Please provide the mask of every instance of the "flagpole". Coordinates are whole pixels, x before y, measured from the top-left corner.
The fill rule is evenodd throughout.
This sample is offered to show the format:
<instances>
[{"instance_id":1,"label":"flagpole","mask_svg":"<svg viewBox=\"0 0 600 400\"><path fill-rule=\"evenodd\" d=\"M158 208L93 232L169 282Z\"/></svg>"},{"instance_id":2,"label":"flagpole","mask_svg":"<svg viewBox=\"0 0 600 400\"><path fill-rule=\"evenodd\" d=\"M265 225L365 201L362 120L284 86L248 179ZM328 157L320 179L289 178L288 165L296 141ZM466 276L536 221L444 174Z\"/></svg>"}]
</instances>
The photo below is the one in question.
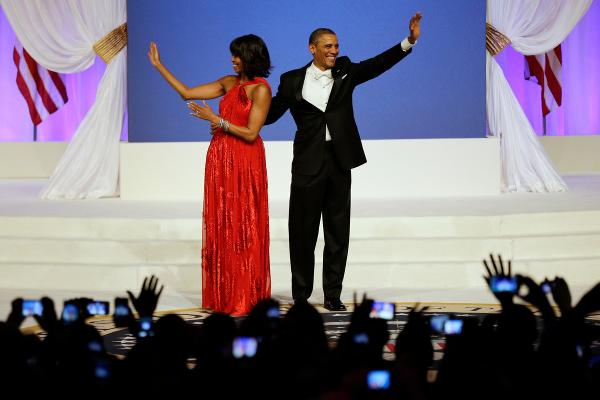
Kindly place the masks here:
<instances>
[{"instance_id":1,"label":"flagpole","mask_svg":"<svg viewBox=\"0 0 600 400\"><path fill-rule=\"evenodd\" d=\"M33 141L36 142L37 142L37 125L34 124L33 131Z\"/></svg>"},{"instance_id":2,"label":"flagpole","mask_svg":"<svg viewBox=\"0 0 600 400\"><path fill-rule=\"evenodd\" d=\"M546 115L544 115L543 118L543 134L545 137L547 132L546 129Z\"/></svg>"}]
</instances>

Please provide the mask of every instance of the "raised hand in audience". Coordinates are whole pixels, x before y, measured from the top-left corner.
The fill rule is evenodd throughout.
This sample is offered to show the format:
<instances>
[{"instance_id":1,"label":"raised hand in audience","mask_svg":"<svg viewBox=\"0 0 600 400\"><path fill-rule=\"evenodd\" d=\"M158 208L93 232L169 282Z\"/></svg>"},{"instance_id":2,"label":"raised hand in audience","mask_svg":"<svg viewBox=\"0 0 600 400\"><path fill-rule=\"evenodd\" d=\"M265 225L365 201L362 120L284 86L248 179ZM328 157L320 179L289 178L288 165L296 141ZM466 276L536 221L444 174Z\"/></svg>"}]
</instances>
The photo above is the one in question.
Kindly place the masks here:
<instances>
[{"instance_id":1,"label":"raised hand in audience","mask_svg":"<svg viewBox=\"0 0 600 400\"><path fill-rule=\"evenodd\" d=\"M396 361L405 364L406 366L416 368L422 381L426 382L428 368L431 364L433 360L433 346L431 340L431 330L427 317L423 314L427 309L427 307L420 308L418 302L409 313L406 325L397 337L395 351L396 357Z\"/></svg>"},{"instance_id":2,"label":"raised hand in audience","mask_svg":"<svg viewBox=\"0 0 600 400\"><path fill-rule=\"evenodd\" d=\"M553 323L556 319L556 315L547 297L541 287L528 276L517 275L519 286L523 286L527 289L522 293L517 294L520 298L534 306L540 311L543 317L545 324Z\"/></svg>"},{"instance_id":3,"label":"raised hand in audience","mask_svg":"<svg viewBox=\"0 0 600 400\"><path fill-rule=\"evenodd\" d=\"M8 316L6 323L10 326L18 329L21 325L25 318L22 313L23 303L23 298L17 298L12 301L11 306L11 311Z\"/></svg>"},{"instance_id":4,"label":"raised hand in audience","mask_svg":"<svg viewBox=\"0 0 600 400\"><path fill-rule=\"evenodd\" d=\"M150 278L146 277L143 282L142 287L138 296L134 296L132 292L127 291L130 300L140 317L151 317L156 309L159 298L164 288L163 284L157 292L158 278L153 275Z\"/></svg>"},{"instance_id":5,"label":"raised hand in audience","mask_svg":"<svg viewBox=\"0 0 600 400\"><path fill-rule=\"evenodd\" d=\"M51 332L55 330L58 326L58 319L53 300L48 297L42 297L41 301L43 309L41 317L36 315L35 314L34 318L41 328L47 332Z\"/></svg>"},{"instance_id":6,"label":"raised hand in audience","mask_svg":"<svg viewBox=\"0 0 600 400\"><path fill-rule=\"evenodd\" d=\"M584 316L589 314L600 310L600 282L594 286L594 287L584 294L580 300L574 308L574 310L578 315Z\"/></svg>"},{"instance_id":7,"label":"raised hand in audience","mask_svg":"<svg viewBox=\"0 0 600 400\"><path fill-rule=\"evenodd\" d=\"M492 254L489 255L491 267L485 259L483 260L483 264L488 276L483 277L491 291L503 307L513 304L514 293L507 291L498 292L494 291L491 285L493 278L513 278L512 271L512 261L509 260L506 268L505 268L501 255L498 254L497 261Z\"/></svg>"},{"instance_id":8,"label":"raised hand in audience","mask_svg":"<svg viewBox=\"0 0 600 400\"><path fill-rule=\"evenodd\" d=\"M567 314L571 311L572 307L572 299L571 295L570 290L565 280L561 277L556 277L554 281L549 282L551 289L552 296L560 311L563 316Z\"/></svg>"}]
</instances>

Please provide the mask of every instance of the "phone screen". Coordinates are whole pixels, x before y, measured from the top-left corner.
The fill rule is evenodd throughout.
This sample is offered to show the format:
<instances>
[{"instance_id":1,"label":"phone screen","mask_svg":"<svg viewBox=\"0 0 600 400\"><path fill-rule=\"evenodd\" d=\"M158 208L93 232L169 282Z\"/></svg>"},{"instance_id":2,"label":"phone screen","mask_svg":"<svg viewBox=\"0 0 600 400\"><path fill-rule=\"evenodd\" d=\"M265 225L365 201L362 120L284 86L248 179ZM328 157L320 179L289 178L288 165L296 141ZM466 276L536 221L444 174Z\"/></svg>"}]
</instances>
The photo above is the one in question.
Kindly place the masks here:
<instances>
[{"instance_id":1,"label":"phone screen","mask_svg":"<svg viewBox=\"0 0 600 400\"><path fill-rule=\"evenodd\" d=\"M89 303L87 306L88 313L91 315L108 315L109 311L109 303L104 301L96 301Z\"/></svg>"},{"instance_id":2,"label":"phone screen","mask_svg":"<svg viewBox=\"0 0 600 400\"><path fill-rule=\"evenodd\" d=\"M512 277L505 277L493 276L491 279L491 288L494 293L516 293L518 286L516 278Z\"/></svg>"},{"instance_id":3,"label":"phone screen","mask_svg":"<svg viewBox=\"0 0 600 400\"><path fill-rule=\"evenodd\" d=\"M239 359L243 357L251 358L255 356L257 349L257 342L256 338L250 337L238 337L234 339L233 344L232 353L235 358Z\"/></svg>"},{"instance_id":4,"label":"phone screen","mask_svg":"<svg viewBox=\"0 0 600 400\"><path fill-rule=\"evenodd\" d=\"M77 320L79 316L79 311L77 306L73 303L65 303L64 306L62 316L63 321L69 323L69 322L73 322Z\"/></svg>"},{"instance_id":5,"label":"phone screen","mask_svg":"<svg viewBox=\"0 0 600 400\"><path fill-rule=\"evenodd\" d=\"M386 320L393 320L395 313L395 305L394 303L375 301L373 303L370 315L371 318L380 318Z\"/></svg>"},{"instance_id":6,"label":"phone screen","mask_svg":"<svg viewBox=\"0 0 600 400\"><path fill-rule=\"evenodd\" d=\"M367 384L369 389L374 390L385 390L389 389L390 385L390 372L386 370L373 370L368 373L367 378Z\"/></svg>"},{"instance_id":7,"label":"phone screen","mask_svg":"<svg viewBox=\"0 0 600 400\"><path fill-rule=\"evenodd\" d=\"M36 315L41 316L43 311L43 307L41 301L39 300L23 300L22 310L22 314L24 317Z\"/></svg>"},{"instance_id":8,"label":"phone screen","mask_svg":"<svg viewBox=\"0 0 600 400\"><path fill-rule=\"evenodd\" d=\"M447 320L444 325L444 333L448 335L460 334L462 331L463 324L463 320L455 319L450 319L452 320Z\"/></svg>"},{"instance_id":9,"label":"phone screen","mask_svg":"<svg viewBox=\"0 0 600 400\"><path fill-rule=\"evenodd\" d=\"M449 320L449 316L445 314L446 315L440 315L432 316L430 319L430 325L433 331L439 333L445 332L444 331L444 327L445 323Z\"/></svg>"},{"instance_id":10,"label":"phone screen","mask_svg":"<svg viewBox=\"0 0 600 400\"><path fill-rule=\"evenodd\" d=\"M130 314L130 310L128 306L128 300L126 299L120 298L116 298L115 301L115 308L114 313L116 317L128 317Z\"/></svg>"},{"instance_id":11,"label":"phone screen","mask_svg":"<svg viewBox=\"0 0 600 400\"><path fill-rule=\"evenodd\" d=\"M155 335L152 329L152 318L150 317L141 317L139 321L139 330L138 335L141 339L142 338Z\"/></svg>"}]
</instances>

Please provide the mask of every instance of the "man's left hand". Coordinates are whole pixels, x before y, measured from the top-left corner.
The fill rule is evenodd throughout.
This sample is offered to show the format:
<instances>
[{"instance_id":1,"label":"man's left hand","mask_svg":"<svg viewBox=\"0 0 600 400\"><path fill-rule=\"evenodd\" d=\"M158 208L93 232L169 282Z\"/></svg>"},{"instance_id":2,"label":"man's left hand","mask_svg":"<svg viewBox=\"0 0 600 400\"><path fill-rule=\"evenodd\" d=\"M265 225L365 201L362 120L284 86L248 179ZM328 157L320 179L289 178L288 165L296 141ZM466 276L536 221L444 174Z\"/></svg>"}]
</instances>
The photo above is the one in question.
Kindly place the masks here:
<instances>
[{"instance_id":1,"label":"man's left hand","mask_svg":"<svg viewBox=\"0 0 600 400\"><path fill-rule=\"evenodd\" d=\"M410 34L408 38L409 42L412 44L416 43L416 42L420 36L420 23L422 16L421 12L417 12L410 20L409 25Z\"/></svg>"}]
</instances>

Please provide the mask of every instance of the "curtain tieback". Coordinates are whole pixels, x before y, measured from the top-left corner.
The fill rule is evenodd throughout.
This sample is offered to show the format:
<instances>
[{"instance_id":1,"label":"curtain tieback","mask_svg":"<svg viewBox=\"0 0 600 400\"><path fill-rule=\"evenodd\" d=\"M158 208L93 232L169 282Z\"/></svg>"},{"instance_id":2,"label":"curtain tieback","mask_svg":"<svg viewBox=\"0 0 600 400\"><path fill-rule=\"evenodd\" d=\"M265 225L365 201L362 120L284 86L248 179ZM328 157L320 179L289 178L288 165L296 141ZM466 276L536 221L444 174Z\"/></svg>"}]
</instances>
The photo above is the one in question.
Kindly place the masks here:
<instances>
[{"instance_id":1,"label":"curtain tieback","mask_svg":"<svg viewBox=\"0 0 600 400\"><path fill-rule=\"evenodd\" d=\"M107 35L94 44L93 48L96 53L103 59L106 64L110 63L113 58L127 45L128 36L127 31L127 23L124 23L107 34Z\"/></svg>"},{"instance_id":2,"label":"curtain tieback","mask_svg":"<svg viewBox=\"0 0 600 400\"><path fill-rule=\"evenodd\" d=\"M495 27L490 24L486 22L486 48L489 53L493 56L495 56L501 52L505 48L511 43L510 39L502 33L498 31Z\"/></svg>"}]
</instances>

